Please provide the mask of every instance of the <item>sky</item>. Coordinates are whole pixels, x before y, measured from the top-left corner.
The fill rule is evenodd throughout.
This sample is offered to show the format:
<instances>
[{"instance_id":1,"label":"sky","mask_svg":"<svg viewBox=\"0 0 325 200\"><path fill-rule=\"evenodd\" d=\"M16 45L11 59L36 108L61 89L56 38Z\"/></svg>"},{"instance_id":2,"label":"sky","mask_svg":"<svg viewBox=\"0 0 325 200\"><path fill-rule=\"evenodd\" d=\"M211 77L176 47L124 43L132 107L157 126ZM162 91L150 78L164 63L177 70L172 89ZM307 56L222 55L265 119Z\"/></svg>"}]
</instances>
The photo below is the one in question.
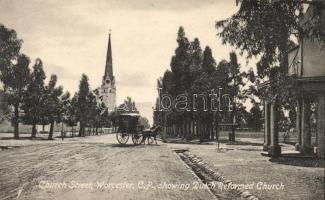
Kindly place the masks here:
<instances>
[{"instance_id":1,"label":"sky","mask_svg":"<svg viewBox=\"0 0 325 200\"><path fill-rule=\"evenodd\" d=\"M11 29L16 30L18 37L24 40L21 52L31 57L31 67L37 57L42 59L47 77L54 73L58 76L58 82L66 90L72 93L77 91L82 72L88 75L91 89L100 87L105 68L108 34L111 28L113 63L113 69L116 80L117 94L117 104L121 103L127 96L131 96L140 106L145 105L143 113L151 122L152 114L149 108L157 96L156 81L170 66L170 60L177 46L176 39L179 26L183 26L187 37L192 40L196 37L200 39L202 50L207 45L211 47L213 55L217 62L223 59L229 59L229 53L235 48L221 44L221 39L216 36L215 21L229 17L237 11L235 0L109 0L77 0L62 1L54 0L0 0L0 23ZM243 71L250 67L243 57L239 57Z\"/></svg>"}]
</instances>

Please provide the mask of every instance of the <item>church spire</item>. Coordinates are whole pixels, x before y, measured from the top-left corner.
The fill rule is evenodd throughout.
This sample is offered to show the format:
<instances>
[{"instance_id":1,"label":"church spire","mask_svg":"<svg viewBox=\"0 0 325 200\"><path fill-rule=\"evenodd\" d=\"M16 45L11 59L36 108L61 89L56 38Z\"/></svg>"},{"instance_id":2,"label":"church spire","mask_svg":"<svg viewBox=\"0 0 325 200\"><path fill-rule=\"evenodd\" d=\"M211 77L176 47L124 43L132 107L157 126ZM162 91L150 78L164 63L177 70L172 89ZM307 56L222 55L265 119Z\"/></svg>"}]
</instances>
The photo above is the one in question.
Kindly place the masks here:
<instances>
[{"instance_id":1,"label":"church spire","mask_svg":"<svg viewBox=\"0 0 325 200\"><path fill-rule=\"evenodd\" d=\"M106 61L105 72L104 77L110 77L111 81L113 78L113 73L112 58L111 41L111 29L109 32L109 38L108 43L107 54Z\"/></svg>"}]
</instances>

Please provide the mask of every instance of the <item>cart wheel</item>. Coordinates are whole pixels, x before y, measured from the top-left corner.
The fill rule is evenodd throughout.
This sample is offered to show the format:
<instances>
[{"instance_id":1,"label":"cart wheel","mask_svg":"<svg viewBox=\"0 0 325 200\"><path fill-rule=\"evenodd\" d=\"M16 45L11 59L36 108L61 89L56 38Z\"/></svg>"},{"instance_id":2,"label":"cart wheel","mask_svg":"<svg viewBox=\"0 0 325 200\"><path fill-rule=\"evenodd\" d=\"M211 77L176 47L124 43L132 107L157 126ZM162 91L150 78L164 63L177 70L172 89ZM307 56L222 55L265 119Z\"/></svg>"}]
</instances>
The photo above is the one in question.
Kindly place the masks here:
<instances>
[{"instance_id":1,"label":"cart wheel","mask_svg":"<svg viewBox=\"0 0 325 200\"><path fill-rule=\"evenodd\" d=\"M132 135L132 139L133 143L137 145L141 144L143 137L143 135L138 133L139 134L134 134Z\"/></svg>"},{"instance_id":2,"label":"cart wheel","mask_svg":"<svg viewBox=\"0 0 325 200\"><path fill-rule=\"evenodd\" d=\"M129 138L129 134L127 133L123 133L117 132L116 135L117 141L118 139L119 144L126 144L127 143Z\"/></svg>"}]
</instances>

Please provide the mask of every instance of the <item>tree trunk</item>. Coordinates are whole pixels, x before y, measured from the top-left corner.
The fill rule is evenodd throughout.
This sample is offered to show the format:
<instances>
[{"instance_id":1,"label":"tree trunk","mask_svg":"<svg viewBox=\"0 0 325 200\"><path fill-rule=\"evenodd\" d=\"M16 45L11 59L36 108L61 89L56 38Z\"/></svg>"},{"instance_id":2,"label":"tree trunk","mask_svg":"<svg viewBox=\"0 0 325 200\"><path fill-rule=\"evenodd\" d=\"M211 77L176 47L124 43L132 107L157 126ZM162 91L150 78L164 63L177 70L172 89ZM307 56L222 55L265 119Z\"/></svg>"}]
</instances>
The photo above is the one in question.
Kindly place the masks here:
<instances>
[{"instance_id":1,"label":"tree trunk","mask_svg":"<svg viewBox=\"0 0 325 200\"><path fill-rule=\"evenodd\" d=\"M231 142L235 142L235 125L234 127L235 121L235 110L236 112L235 105L235 98L233 98L233 110L231 114L231 120L233 125L231 127Z\"/></svg>"},{"instance_id":2,"label":"tree trunk","mask_svg":"<svg viewBox=\"0 0 325 200\"><path fill-rule=\"evenodd\" d=\"M188 120L185 120L184 129L184 137L187 138L188 134Z\"/></svg>"},{"instance_id":3,"label":"tree trunk","mask_svg":"<svg viewBox=\"0 0 325 200\"><path fill-rule=\"evenodd\" d=\"M16 105L14 107L14 137L15 139L19 139L19 107L20 106Z\"/></svg>"},{"instance_id":4,"label":"tree trunk","mask_svg":"<svg viewBox=\"0 0 325 200\"><path fill-rule=\"evenodd\" d=\"M195 123L195 137L197 137L195 138L200 137L200 124L197 120Z\"/></svg>"},{"instance_id":5,"label":"tree trunk","mask_svg":"<svg viewBox=\"0 0 325 200\"><path fill-rule=\"evenodd\" d=\"M84 131L83 133L84 129L83 125L84 127L83 123L80 122L79 133L78 137L79 136L80 137L84 136Z\"/></svg>"},{"instance_id":6,"label":"tree trunk","mask_svg":"<svg viewBox=\"0 0 325 200\"><path fill-rule=\"evenodd\" d=\"M218 121L219 121L218 117L218 113L215 113L214 120L215 123L214 124L215 128L214 126L215 130L216 138L217 142L218 150L219 148L219 141L220 143L219 136L219 126Z\"/></svg>"},{"instance_id":7,"label":"tree trunk","mask_svg":"<svg viewBox=\"0 0 325 200\"><path fill-rule=\"evenodd\" d=\"M51 121L50 126L49 134L48 139L51 140L53 139L54 123L54 121Z\"/></svg>"},{"instance_id":8,"label":"tree trunk","mask_svg":"<svg viewBox=\"0 0 325 200\"><path fill-rule=\"evenodd\" d=\"M185 120L182 120L181 127L181 138L184 139L185 137Z\"/></svg>"},{"instance_id":9,"label":"tree trunk","mask_svg":"<svg viewBox=\"0 0 325 200\"><path fill-rule=\"evenodd\" d=\"M177 125L175 124L173 124L173 137L176 137L177 135Z\"/></svg>"},{"instance_id":10,"label":"tree trunk","mask_svg":"<svg viewBox=\"0 0 325 200\"><path fill-rule=\"evenodd\" d=\"M211 140L214 141L215 137L214 123L213 121L211 124L211 125L211 135L212 133L211 137L212 135Z\"/></svg>"},{"instance_id":11,"label":"tree trunk","mask_svg":"<svg viewBox=\"0 0 325 200\"><path fill-rule=\"evenodd\" d=\"M35 122L32 126L32 130L31 137L34 138L36 137L36 124Z\"/></svg>"},{"instance_id":12,"label":"tree trunk","mask_svg":"<svg viewBox=\"0 0 325 200\"><path fill-rule=\"evenodd\" d=\"M195 121L191 120L189 126L189 135L192 140L194 133L193 126L194 128L194 122Z\"/></svg>"}]
</instances>

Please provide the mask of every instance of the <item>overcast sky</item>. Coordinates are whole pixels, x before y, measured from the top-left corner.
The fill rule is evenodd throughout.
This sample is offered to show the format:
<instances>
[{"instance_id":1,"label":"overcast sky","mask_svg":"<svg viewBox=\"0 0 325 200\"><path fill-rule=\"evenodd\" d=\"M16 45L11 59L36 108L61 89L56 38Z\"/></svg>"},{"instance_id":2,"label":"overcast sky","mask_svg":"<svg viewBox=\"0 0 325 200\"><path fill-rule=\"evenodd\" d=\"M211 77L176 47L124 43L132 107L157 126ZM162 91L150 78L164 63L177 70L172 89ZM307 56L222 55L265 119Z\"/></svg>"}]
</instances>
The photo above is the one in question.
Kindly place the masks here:
<instances>
[{"instance_id":1,"label":"overcast sky","mask_svg":"<svg viewBox=\"0 0 325 200\"><path fill-rule=\"evenodd\" d=\"M238 9L235 4L235 0L115 0L101 1L71 0L67 1L47 0L0 0L0 22L7 27L17 31L19 38L24 40L22 51L30 57L33 63L37 57L41 58L44 64L44 69L48 77L53 73L57 74L61 85L67 90L73 93L77 90L81 74L86 73L90 80L91 89L100 86L104 72L109 28L112 30L113 71L117 82L117 104L121 103L126 96L130 96L137 102L154 102L157 95L156 88L156 79L163 74L165 70L170 68L170 60L177 45L176 37L179 26L184 26L187 37L191 40L198 36L203 50L207 44L212 48L214 56L218 63L221 59L229 59L229 53L233 48L221 45L220 39L216 37L215 21L231 16ZM245 60L241 59L243 68L247 68Z\"/></svg>"}]
</instances>

